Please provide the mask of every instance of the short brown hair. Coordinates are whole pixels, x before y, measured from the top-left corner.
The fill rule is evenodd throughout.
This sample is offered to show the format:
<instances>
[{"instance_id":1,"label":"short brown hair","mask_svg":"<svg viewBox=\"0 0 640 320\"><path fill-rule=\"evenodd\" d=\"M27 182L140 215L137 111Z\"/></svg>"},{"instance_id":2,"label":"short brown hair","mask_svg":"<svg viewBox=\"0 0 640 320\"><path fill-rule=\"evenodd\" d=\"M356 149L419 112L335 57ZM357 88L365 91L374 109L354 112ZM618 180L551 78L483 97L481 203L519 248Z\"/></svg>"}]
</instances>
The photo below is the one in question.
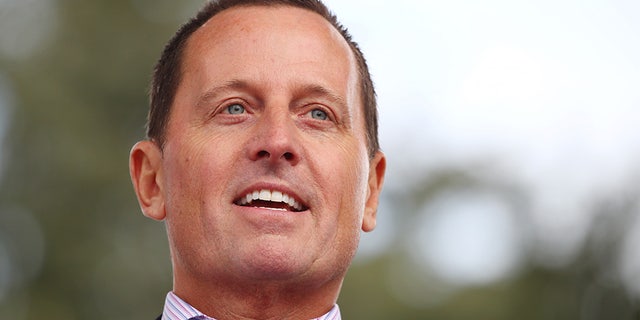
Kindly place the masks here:
<instances>
[{"instance_id":1,"label":"short brown hair","mask_svg":"<svg viewBox=\"0 0 640 320\"><path fill-rule=\"evenodd\" d=\"M214 16L224 10L239 6L275 6L280 5L291 6L306 9L319 14L337 29L349 45L356 59L358 67L361 95L367 135L367 147L371 158L379 150L376 94L366 61L357 43L353 40L347 29L340 24L334 14L319 0L214 0L207 3L193 18L183 25L179 29L166 45L155 67L150 92L150 107L147 125L147 137L155 141L162 147L166 138L166 130L176 92L181 79L181 63L187 40L194 32Z\"/></svg>"}]
</instances>

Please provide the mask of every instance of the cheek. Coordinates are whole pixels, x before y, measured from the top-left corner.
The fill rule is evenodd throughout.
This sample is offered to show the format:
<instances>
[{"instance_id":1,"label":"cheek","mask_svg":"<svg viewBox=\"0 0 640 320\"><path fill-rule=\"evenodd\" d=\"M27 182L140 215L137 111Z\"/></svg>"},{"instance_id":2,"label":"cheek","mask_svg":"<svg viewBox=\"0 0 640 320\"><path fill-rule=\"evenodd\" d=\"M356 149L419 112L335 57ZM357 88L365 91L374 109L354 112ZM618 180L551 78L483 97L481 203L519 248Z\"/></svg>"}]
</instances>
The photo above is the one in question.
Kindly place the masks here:
<instances>
[{"instance_id":1,"label":"cheek","mask_svg":"<svg viewBox=\"0 0 640 320\"><path fill-rule=\"evenodd\" d=\"M345 148L334 154L339 156L327 160L330 165L330 169L325 170L325 178L330 195L327 203L331 204L335 204L336 207L331 209L336 211L340 225L337 227L345 227L359 229L364 210L365 202L367 193L368 167L367 156L361 156L362 152L359 152L358 148Z\"/></svg>"},{"instance_id":2,"label":"cheek","mask_svg":"<svg viewBox=\"0 0 640 320\"><path fill-rule=\"evenodd\" d=\"M165 184L167 207L167 213L179 214L184 215L196 212L196 208L202 203L206 192L210 192L209 188L216 185L215 180L218 178L212 170L216 167L216 160L210 158L206 149L202 148L200 144L191 144L181 145L171 145L172 149L166 150L165 162L164 166L165 170Z\"/></svg>"},{"instance_id":3,"label":"cheek","mask_svg":"<svg viewBox=\"0 0 640 320\"><path fill-rule=\"evenodd\" d=\"M190 190L194 190L213 185L215 185L215 180L221 179L221 173L224 173L226 164L232 162L228 159L233 152L226 147L224 141L218 141L211 138L207 139L199 137L203 135L197 135L173 145L171 150L167 150L166 166L171 174L168 178L173 179L173 188L184 188Z\"/></svg>"}]
</instances>

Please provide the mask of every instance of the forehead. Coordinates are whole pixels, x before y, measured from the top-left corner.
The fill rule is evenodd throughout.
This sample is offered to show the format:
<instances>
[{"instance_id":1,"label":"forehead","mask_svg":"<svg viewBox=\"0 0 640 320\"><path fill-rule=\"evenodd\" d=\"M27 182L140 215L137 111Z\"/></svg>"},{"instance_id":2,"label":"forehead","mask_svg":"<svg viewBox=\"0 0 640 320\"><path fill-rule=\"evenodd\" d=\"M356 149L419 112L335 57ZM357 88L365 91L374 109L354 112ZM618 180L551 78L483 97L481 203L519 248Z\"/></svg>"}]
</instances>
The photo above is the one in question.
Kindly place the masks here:
<instances>
[{"instance_id":1,"label":"forehead","mask_svg":"<svg viewBox=\"0 0 640 320\"><path fill-rule=\"evenodd\" d=\"M232 36L247 36L269 33L276 31L285 31L284 35L290 35L297 32L315 33L314 37L321 37L316 40L324 40L348 48L347 44L340 33L321 15L308 9L285 5L240 5L222 11L212 17L193 33L189 42L201 42L204 38Z\"/></svg>"},{"instance_id":2,"label":"forehead","mask_svg":"<svg viewBox=\"0 0 640 320\"><path fill-rule=\"evenodd\" d=\"M332 74L353 77L357 74L355 57L345 39L331 24L318 14L306 9L282 5L273 6L239 6L222 11L213 17L191 35L187 42L183 58L182 71L188 73L198 70L213 70L222 75L225 71L236 72L250 70L273 70L280 67L283 72L288 72L305 67L322 66L323 70L330 70Z\"/></svg>"}]
</instances>

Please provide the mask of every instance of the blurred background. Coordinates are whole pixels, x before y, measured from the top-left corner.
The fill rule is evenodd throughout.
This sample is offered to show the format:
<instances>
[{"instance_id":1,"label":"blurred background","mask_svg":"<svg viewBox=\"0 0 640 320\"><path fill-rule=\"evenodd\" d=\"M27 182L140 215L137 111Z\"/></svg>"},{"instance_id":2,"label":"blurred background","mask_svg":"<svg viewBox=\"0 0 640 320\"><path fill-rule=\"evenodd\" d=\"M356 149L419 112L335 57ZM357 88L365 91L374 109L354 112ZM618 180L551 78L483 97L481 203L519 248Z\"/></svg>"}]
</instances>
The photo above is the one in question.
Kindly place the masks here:
<instances>
[{"instance_id":1,"label":"blurred background","mask_svg":"<svg viewBox=\"0 0 640 320\"><path fill-rule=\"evenodd\" d=\"M339 302L345 319L640 319L640 129L640 2L630 0L450 1L350 1L326 0L365 51L379 93L381 142L389 163L377 230L363 236L360 250L346 280ZM171 269L163 224L142 217L128 177L128 151L144 134L148 84L153 66L163 46L180 24L201 6L204 0L98 0L0 0L0 313L3 319L152 319L160 313L166 292L171 289Z\"/></svg>"}]
</instances>

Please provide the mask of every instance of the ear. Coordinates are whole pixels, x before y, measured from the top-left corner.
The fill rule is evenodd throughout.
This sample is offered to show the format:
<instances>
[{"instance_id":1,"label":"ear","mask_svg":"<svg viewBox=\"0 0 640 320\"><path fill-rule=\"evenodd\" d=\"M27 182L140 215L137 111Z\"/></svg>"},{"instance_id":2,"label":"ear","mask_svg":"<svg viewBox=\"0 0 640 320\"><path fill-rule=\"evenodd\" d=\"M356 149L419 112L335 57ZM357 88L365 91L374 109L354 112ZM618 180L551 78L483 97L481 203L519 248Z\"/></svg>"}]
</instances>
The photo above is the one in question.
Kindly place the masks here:
<instances>
[{"instance_id":1,"label":"ear","mask_svg":"<svg viewBox=\"0 0 640 320\"><path fill-rule=\"evenodd\" d=\"M368 196L366 200L362 228L363 231L368 232L372 231L376 225L376 220L379 197L383 185L386 166L386 159L384 155L381 151L377 151L370 163L368 183Z\"/></svg>"},{"instance_id":2,"label":"ear","mask_svg":"<svg viewBox=\"0 0 640 320\"><path fill-rule=\"evenodd\" d=\"M155 220L163 220L166 215L164 201L161 164L162 156L160 148L152 141L147 140L138 142L134 145L130 153L129 166L131 179L136 193L139 204L144 215Z\"/></svg>"}]
</instances>

